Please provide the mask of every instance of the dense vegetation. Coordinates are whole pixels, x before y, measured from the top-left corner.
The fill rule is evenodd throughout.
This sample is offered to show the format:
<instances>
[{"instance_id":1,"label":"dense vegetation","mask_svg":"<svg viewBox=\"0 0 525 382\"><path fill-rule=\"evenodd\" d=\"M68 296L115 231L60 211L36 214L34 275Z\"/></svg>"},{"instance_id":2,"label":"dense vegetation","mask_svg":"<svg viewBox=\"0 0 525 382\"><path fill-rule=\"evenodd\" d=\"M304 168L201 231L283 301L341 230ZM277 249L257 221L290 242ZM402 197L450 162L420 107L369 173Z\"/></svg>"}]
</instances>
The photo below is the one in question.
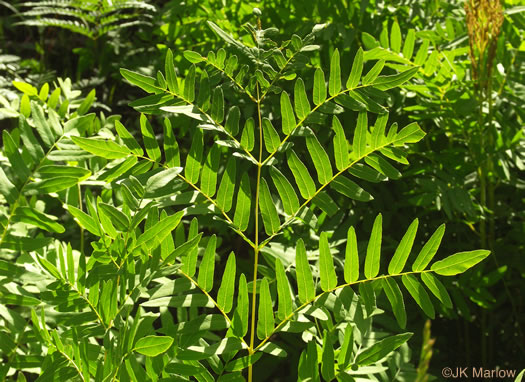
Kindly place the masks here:
<instances>
[{"instance_id":1,"label":"dense vegetation","mask_svg":"<svg viewBox=\"0 0 525 382\"><path fill-rule=\"evenodd\" d=\"M443 368L468 367L517 371L512 379L521 380L525 350L525 136L525 6L520 0L286 1L214 1L48 0L35 2L0 1L0 380L5 381L216 381L420 381L441 380Z\"/></svg>"}]
</instances>

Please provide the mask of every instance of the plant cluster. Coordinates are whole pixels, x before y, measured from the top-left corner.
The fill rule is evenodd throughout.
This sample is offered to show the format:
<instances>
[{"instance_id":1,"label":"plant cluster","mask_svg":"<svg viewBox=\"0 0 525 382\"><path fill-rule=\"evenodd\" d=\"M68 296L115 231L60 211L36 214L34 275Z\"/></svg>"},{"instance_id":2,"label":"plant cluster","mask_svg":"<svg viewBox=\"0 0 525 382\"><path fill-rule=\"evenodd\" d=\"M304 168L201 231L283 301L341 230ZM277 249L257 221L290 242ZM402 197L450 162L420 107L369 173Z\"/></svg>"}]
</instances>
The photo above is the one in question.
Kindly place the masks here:
<instances>
[{"instance_id":1,"label":"plant cluster","mask_svg":"<svg viewBox=\"0 0 525 382\"><path fill-rule=\"evenodd\" d=\"M264 13L245 2L67 1L0 4L12 18L0 18L0 40L7 41L0 59L0 305L0 380L197 381L335 380L427 381L453 362L514 370L520 382L518 359L508 355L523 347L523 242L522 179L524 147L522 98L524 9L511 0L404 2L395 6L374 0L328 7L323 3L264 1ZM22 44L18 30L28 31Z\"/></svg>"}]
</instances>

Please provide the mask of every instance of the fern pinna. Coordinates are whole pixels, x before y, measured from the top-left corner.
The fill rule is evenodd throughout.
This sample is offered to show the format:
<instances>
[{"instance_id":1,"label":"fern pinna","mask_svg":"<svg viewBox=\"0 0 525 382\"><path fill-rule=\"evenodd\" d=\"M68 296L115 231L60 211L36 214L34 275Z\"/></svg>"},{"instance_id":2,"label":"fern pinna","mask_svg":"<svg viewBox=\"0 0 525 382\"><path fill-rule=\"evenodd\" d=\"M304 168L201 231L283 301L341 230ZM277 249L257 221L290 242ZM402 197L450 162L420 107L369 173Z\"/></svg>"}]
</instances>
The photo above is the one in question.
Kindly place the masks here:
<instances>
[{"instance_id":1,"label":"fern pinna","mask_svg":"<svg viewBox=\"0 0 525 382\"><path fill-rule=\"evenodd\" d=\"M107 34L111 31L143 24L149 24L152 15L156 10L155 6L140 0L115 0L111 1L89 0L78 1L74 0L47 0L35 2L25 2L20 5L25 9L20 14L23 19L19 24L23 25L45 27L55 27L65 29L92 39L96 39Z\"/></svg>"},{"instance_id":2,"label":"fern pinna","mask_svg":"<svg viewBox=\"0 0 525 382\"><path fill-rule=\"evenodd\" d=\"M100 196L86 191L83 199L72 195L61 199L69 214L97 240L79 251L61 242L44 244L50 249L33 252L35 262L52 281L54 297L46 299L46 309L32 310L32 323L49 350L45 360L56 367L46 369L81 380L159 380L159 376L176 380L223 381L259 380L253 365L270 357L286 357L286 347L277 334L299 333L305 344L297 368L298 380L353 381L356 375L376 375L378 381L415 372L405 346L412 333L393 334L376 330L373 321L384 312L376 304L384 293L400 329L408 324L401 285L429 317L434 317L436 299L446 308L452 304L446 289L435 275L450 276L463 272L487 257L488 251L461 252L431 264L445 232L440 226L418 253L410 268L406 265L415 240L418 220L411 224L388 263L387 272L381 274L382 214L377 215L368 239L359 241L353 226L347 229L346 240L332 241L332 232L319 230L316 221L335 216L352 203L373 200L363 185L401 177L391 161L407 165L405 146L422 140L424 133L415 122L401 128L390 122L387 108L382 104L387 92L411 79L420 68L399 66L395 74L383 74L384 60L367 65L364 51L359 48L343 84L339 50L332 52L327 82L324 70L315 68L312 81L298 76L307 66L306 55L320 47L313 44L316 29L303 39L295 35L280 46L267 37L276 30L246 27L252 39L248 46L210 22L210 26L229 46L205 57L195 52L183 52L190 65L184 80L177 75L172 52L167 50L164 70L154 78L122 68L122 76L151 95L131 103L141 114L139 121L142 144L119 120L114 121L116 137L109 128L68 130L66 148L83 154L63 161L80 161L91 170L65 188L101 186ZM245 244L237 251L217 233L200 232L197 217L216 219L216 226L227 227ZM179 144L172 113L195 121L189 131L190 148ZM55 324L46 314L50 306L69 313L78 326L67 331L69 315L62 315ZM146 114L164 114L163 137L158 137ZM13 188L2 179L2 193L9 203L16 203ZM37 125L44 124L42 114L36 105L27 116ZM345 109L357 116L350 125L341 118ZM297 228L307 226L310 236L294 237ZM253 274L241 271L248 260ZM282 88L294 81L290 95ZM36 128L45 141L46 127ZM216 266L224 270L218 280ZM17 155L5 150L10 159Z\"/></svg>"}]
</instances>

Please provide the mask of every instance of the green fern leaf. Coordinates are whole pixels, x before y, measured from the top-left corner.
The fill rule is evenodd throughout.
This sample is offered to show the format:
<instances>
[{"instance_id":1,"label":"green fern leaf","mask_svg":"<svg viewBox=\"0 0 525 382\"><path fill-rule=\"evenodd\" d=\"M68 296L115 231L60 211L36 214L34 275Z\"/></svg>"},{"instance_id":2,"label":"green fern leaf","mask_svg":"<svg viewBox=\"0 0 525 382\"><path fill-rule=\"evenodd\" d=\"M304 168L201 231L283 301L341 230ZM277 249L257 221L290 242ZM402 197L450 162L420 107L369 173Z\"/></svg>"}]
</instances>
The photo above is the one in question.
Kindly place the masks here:
<instances>
[{"instance_id":1,"label":"green fern leaf","mask_svg":"<svg viewBox=\"0 0 525 382\"><path fill-rule=\"evenodd\" d=\"M360 112L358 116L356 128L353 141L353 152L355 153L355 157L360 158L364 156L366 151L367 135L368 123L367 112Z\"/></svg>"},{"instance_id":2,"label":"green fern leaf","mask_svg":"<svg viewBox=\"0 0 525 382\"><path fill-rule=\"evenodd\" d=\"M303 162L300 160L294 150L290 150L288 153L288 165L293 175L300 192L301 196L305 199L309 199L314 196L316 189L315 184Z\"/></svg>"},{"instance_id":3,"label":"green fern leaf","mask_svg":"<svg viewBox=\"0 0 525 382\"><path fill-rule=\"evenodd\" d=\"M319 184L320 183L324 185L330 182L333 175L332 169L328 155L319 142L314 134L306 136L306 145L311 157L318 175Z\"/></svg>"},{"instance_id":4,"label":"green fern leaf","mask_svg":"<svg viewBox=\"0 0 525 382\"><path fill-rule=\"evenodd\" d=\"M354 58L351 71L347 81L346 86L349 89L354 89L359 83L363 69L363 51L361 47L360 47L357 52Z\"/></svg>"},{"instance_id":5,"label":"green fern leaf","mask_svg":"<svg viewBox=\"0 0 525 382\"><path fill-rule=\"evenodd\" d=\"M272 153L276 151L279 147L281 143L280 138L278 133L273 126L270 120L264 117L262 125L265 147L268 153Z\"/></svg>"},{"instance_id":6,"label":"green fern leaf","mask_svg":"<svg viewBox=\"0 0 525 382\"><path fill-rule=\"evenodd\" d=\"M299 239L296 246L296 270L298 291L298 295L300 302L304 304L313 300L315 296L315 287L313 279L312 274L308 261L306 251L303 240Z\"/></svg>"},{"instance_id":7,"label":"green fern leaf","mask_svg":"<svg viewBox=\"0 0 525 382\"><path fill-rule=\"evenodd\" d=\"M344 278L346 283L353 283L359 279L359 260L358 253L357 240L355 230L353 226L348 229L347 236L347 241L345 253L344 274Z\"/></svg>"},{"instance_id":8,"label":"green fern leaf","mask_svg":"<svg viewBox=\"0 0 525 382\"><path fill-rule=\"evenodd\" d=\"M126 146L130 149L130 151L136 155L141 156L145 154L143 150L133 136L129 132L121 122L115 119L115 127L117 132L119 136L123 141Z\"/></svg>"},{"instance_id":9,"label":"green fern leaf","mask_svg":"<svg viewBox=\"0 0 525 382\"><path fill-rule=\"evenodd\" d=\"M192 65L189 70L187 75L184 81L184 100L189 103L192 103L195 99L195 65Z\"/></svg>"},{"instance_id":10,"label":"green fern leaf","mask_svg":"<svg viewBox=\"0 0 525 382\"><path fill-rule=\"evenodd\" d=\"M257 325L257 337L262 340L270 336L273 331L275 322L273 314L272 301L269 288L268 280L265 276L262 280L260 285L259 296L258 320Z\"/></svg>"},{"instance_id":11,"label":"green fern leaf","mask_svg":"<svg viewBox=\"0 0 525 382\"><path fill-rule=\"evenodd\" d=\"M331 61L330 69L329 86L329 95L333 96L337 95L341 90L341 79L340 60L340 56L337 47L332 54Z\"/></svg>"},{"instance_id":12,"label":"green fern leaf","mask_svg":"<svg viewBox=\"0 0 525 382\"><path fill-rule=\"evenodd\" d=\"M246 278L244 274L241 274L239 280L239 287L238 292L237 305L232 322L232 326L233 332L236 336L240 337L244 337L248 331L249 323L249 303L248 288Z\"/></svg>"},{"instance_id":13,"label":"green fern leaf","mask_svg":"<svg viewBox=\"0 0 525 382\"><path fill-rule=\"evenodd\" d=\"M280 102L281 106L282 126L283 134L288 135L295 129L296 123L295 117L290 99L287 93L284 90L281 94Z\"/></svg>"},{"instance_id":14,"label":"green fern leaf","mask_svg":"<svg viewBox=\"0 0 525 382\"><path fill-rule=\"evenodd\" d=\"M291 315L293 310L292 299L290 292L290 285L283 266L279 258L276 258L275 263L275 268L277 285L278 299L278 307L277 316L281 321L285 319Z\"/></svg>"},{"instance_id":15,"label":"green fern leaf","mask_svg":"<svg viewBox=\"0 0 525 382\"><path fill-rule=\"evenodd\" d=\"M405 265L412 248L415 238L417 231L419 221L418 221L417 217L411 224L400 242L389 264L388 273L392 275L401 273Z\"/></svg>"},{"instance_id":16,"label":"green fern leaf","mask_svg":"<svg viewBox=\"0 0 525 382\"><path fill-rule=\"evenodd\" d=\"M171 93L175 94L179 94L179 85L175 70L173 58L173 54L171 50L172 49L168 49L166 54L165 63L165 69L167 86Z\"/></svg>"},{"instance_id":17,"label":"green fern leaf","mask_svg":"<svg viewBox=\"0 0 525 382\"><path fill-rule=\"evenodd\" d=\"M410 294L425 313L429 317L433 319L435 316L435 311L429 296L424 288L420 282L412 275L402 275L402 281L406 288Z\"/></svg>"},{"instance_id":18,"label":"green fern leaf","mask_svg":"<svg viewBox=\"0 0 525 382\"><path fill-rule=\"evenodd\" d=\"M420 272L424 270L430 262L436 253L441 243L445 230L445 224L441 224L443 225L439 226L421 250L418 255L412 266L412 270L415 272Z\"/></svg>"},{"instance_id":19,"label":"green fern leaf","mask_svg":"<svg viewBox=\"0 0 525 382\"><path fill-rule=\"evenodd\" d=\"M179 147L174 135L172 126L170 120L167 118L165 118L164 123L164 144L165 162L168 167L180 167L181 162L180 159L180 152Z\"/></svg>"},{"instance_id":20,"label":"green fern leaf","mask_svg":"<svg viewBox=\"0 0 525 382\"><path fill-rule=\"evenodd\" d=\"M320 273L321 287L324 291L333 290L337 285L337 275L336 275L332 256L330 252L328 241L328 236L326 232L322 232L320 237L319 252L319 261Z\"/></svg>"},{"instance_id":21,"label":"green fern leaf","mask_svg":"<svg viewBox=\"0 0 525 382\"><path fill-rule=\"evenodd\" d=\"M234 218L234 224L242 231L246 230L248 226L250 215L251 202L252 198L251 192L250 179L247 173L244 173L241 179L237 200Z\"/></svg>"},{"instance_id":22,"label":"green fern leaf","mask_svg":"<svg viewBox=\"0 0 525 382\"><path fill-rule=\"evenodd\" d=\"M327 94L326 93L326 86L324 73L321 68L317 68L314 75L313 99L314 104L318 106L322 104L326 99Z\"/></svg>"},{"instance_id":23,"label":"green fern leaf","mask_svg":"<svg viewBox=\"0 0 525 382\"><path fill-rule=\"evenodd\" d=\"M252 151L254 147L255 142L254 133L255 124L254 119L250 117L250 118L246 120L242 134L241 139L241 144L243 148L244 148L248 151Z\"/></svg>"},{"instance_id":24,"label":"green fern leaf","mask_svg":"<svg viewBox=\"0 0 525 382\"><path fill-rule=\"evenodd\" d=\"M483 260L491 253L487 250L475 250L473 251L459 252L435 263L431 265L431 270L440 275L451 276L462 273Z\"/></svg>"},{"instance_id":25,"label":"green fern leaf","mask_svg":"<svg viewBox=\"0 0 525 382\"><path fill-rule=\"evenodd\" d=\"M161 152L156 139L151 125L144 114L141 114L140 119L140 125L144 143L148 157L156 162L160 162L161 158Z\"/></svg>"},{"instance_id":26,"label":"green fern leaf","mask_svg":"<svg viewBox=\"0 0 525 382\"><path fill-rule=\"evenodd\" d=\"M439 280L439 279L434 276L430 273L421 273L421 278L423 282L427 287L443 304L447 308L452 308L452 302L446 288Z\"/></svg>"},{"instance_id":27,"label":"green fern leaf","mask_svg":"<svg viewBox=\"0 0 525 382\"><path fill-rule=\"evenodd\" d=\"M234 191L235 191L236 169L236 159L231 156L226 165L226 169L224 170L218 192L216 201L218 206L226 212L230 210L232 206Z\"/></svg>"},{"instance_id":28,"label":"green fern leaf","mask_svg":"<svg viewBox=\"0 0 525 382\"><path fill-rule=\"evenodd\" d=\"M211 116L214 121L219 124L224 120L224 95L221 87L217 88L215 88L213 92L213 100L211 112Z\"/></svg>"},{"instance_id":29,"label":"green fern leaf","mask_svg":"<svg viewBox=\"0 0 525 382\"><path fill-rule=\"evenodd\" d=\"M230 109L226 120L225 129L229 132L234 136L238 135L239 127L240 115L240 111L239 107L233 105Z\"/></svg>"},{"instance_id":30,"label":"green fern leaf","mask_svg":"<svg viewBox=\"0 0 525 382\"><path fill-rule=\"evenodd\" d=\"M209 151L204 164L201 175L201 189L204 194L212 198L215 195L217 182L217 174L219 166L220 160L220 151L218 145L214 144Z\"/></svg>"},{"instance_id":31,"label":"green fern leaf","mask_svg":"<svg viewBox=\"0 0 525 382\"><path fill-rule=\"evenodd\" d=\"M307 95L305 89L304 83L302 79L298 78L295 83L294 92L294 97L295 111L299 120L303 120L309 115L311 110Z\"/></svg>"},{"instance_id":32,"label":"green fern leaf","mask_svg":"<svg viewBox=\"0 0 525 382\"><path fill-rule=\"evenodd\" d=\"M332 381L335 377L335 364L334 345L331 338L329 330L325 330L323 338L322 356L321 365L321 374L325 381Z\"/></svg>"},{"instance_id":33,"label":"green fern leaf","mask_svg":"<svg viewBox=\"0 0 525 382\"><path fill-rule=\"evenodd\" d=\"M280 225L280 221L275 206L271 197L270 191L267 183L265 179L261 178L259 202L265 230L266 234L270 236L271 235L279 231Z\"/></svg>"},{"instance_id":34,"label":"green fern leaf","mask_svg":"<svg viewBox=\"0 0 525 382\"><path fill-rule=\"evenodd\" d=\"M370 238L367 249L367 255L366 253L364 272L366 278L369 279L376 277L378 275L380 266L381 243L382 239L382 214L378 214L374 222Z\"/></svg>"},{"instance_id":35,"label":"green fern leaf","mask_svg":"<svg viewBox=\"0 0 525 382\"><path fill-rule=\"evenodd\" d=\"M392 278L383 278L383 288L388 299L392 307L393 312L396 319L400 327L404 329L406 326L407 321L407 317L402 293L396 281Z\"/></svg>"},{"instance_id":36,"label":"green fern leaf","mask_svg":"<svg viewBox=\"0 0 525 382\"><path fill-rule=\"evenodd\" d=\"M348 167L349 163L349 149L347 140L345 135L344 130L338 118L335 115L333 118L332 127L335 133L333 138L334 154L336 166L337 170L342 171Z\"/></svg>"},{"instance_id":37,"label":"green fern leaf","mask_svg":"<svg viewBox=\"0 0 525 382\"><path fill-rule=\"evenodd\" d=\"M200 172L203 153L203 134L200 129L196 129L194 134L191 147L186 160L186 165L184 169L185 173L185 178L191 183L196 184L198 181Z\"/></svg>"},{"instance_id":38,"label":"green fern leaf","mask_svg":"<svg viewBox=\"0 0 525 382\"><path fill-rule=\"evenodd\" d=\"M294 189L285 176L276 168L272 166L270 169L270 173L271 177L281 199L285 213L291 216L299 209L299 201Z\"/></svg>"}]
</instances>

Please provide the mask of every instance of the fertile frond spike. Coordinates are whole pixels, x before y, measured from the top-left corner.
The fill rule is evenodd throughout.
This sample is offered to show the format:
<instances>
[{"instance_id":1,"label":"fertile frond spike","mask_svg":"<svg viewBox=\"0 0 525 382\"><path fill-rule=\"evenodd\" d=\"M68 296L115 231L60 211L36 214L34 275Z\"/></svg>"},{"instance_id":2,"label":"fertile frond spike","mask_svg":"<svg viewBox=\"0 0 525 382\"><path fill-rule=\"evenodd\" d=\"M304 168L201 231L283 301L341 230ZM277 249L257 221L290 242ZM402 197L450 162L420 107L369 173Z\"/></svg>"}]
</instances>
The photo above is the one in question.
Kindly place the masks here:
<instances>
[{"instance_id":1,"label":"fertile frond spike","mask_svg":"<svg viewBox=\"0 0 525 382\"><path fill-rule=\"evenodd\" d=\"M365 260L365 266L364 270L365 276L368 279L374 278L378 275L380 266L381 245L382 237L382 214L378 214L374 222L370 238L367 249L367 252Z\"/></svg>"},{"instance_id":2,"label":"fertile frond spike","mask_svg":"<svg viewBox=\"0 0 525 382\"><path fill-rule=\"evenodd\" d=\"M328 291L334 289L337 285L337 275L336 275L332 256L330 252L328 240L328 235L326 232L322 232L320 237L319 246L319 263L320 273L321 287L324 291Z\"/></svg>"}]
</instances>

